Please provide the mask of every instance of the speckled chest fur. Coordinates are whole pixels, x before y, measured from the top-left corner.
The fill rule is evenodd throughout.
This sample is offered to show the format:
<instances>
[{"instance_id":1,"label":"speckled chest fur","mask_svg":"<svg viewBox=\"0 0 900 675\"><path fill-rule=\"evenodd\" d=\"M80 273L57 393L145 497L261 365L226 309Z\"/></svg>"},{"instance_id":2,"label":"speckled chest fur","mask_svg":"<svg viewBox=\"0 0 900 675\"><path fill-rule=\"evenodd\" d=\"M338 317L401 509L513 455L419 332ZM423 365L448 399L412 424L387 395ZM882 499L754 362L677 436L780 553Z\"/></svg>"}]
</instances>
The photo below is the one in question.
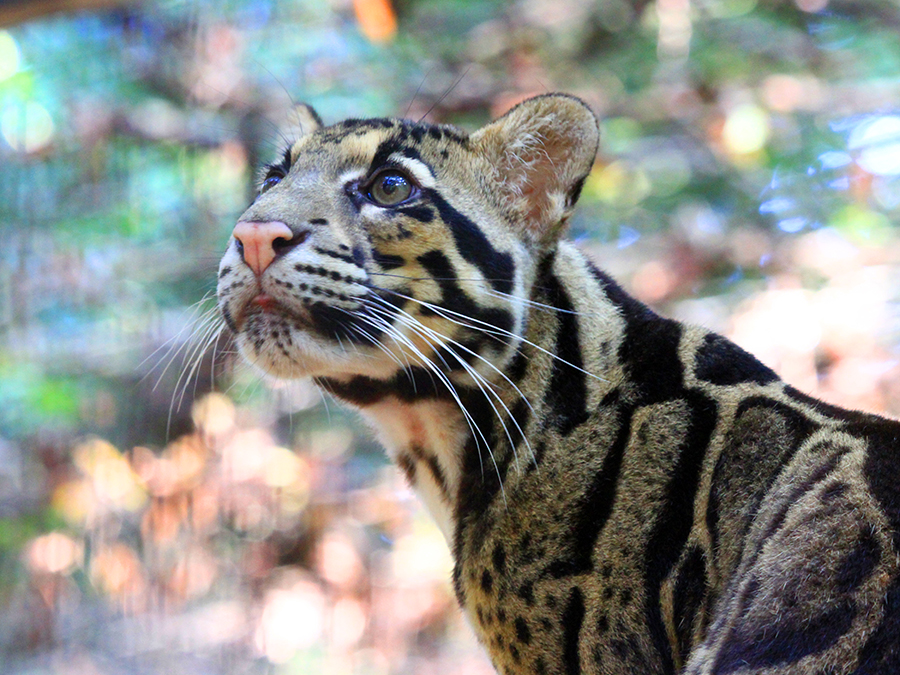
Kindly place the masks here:
<instances>
[{"instance_id":1,"label":"speckled chest fur","mask_svg":"<svg viewBox=\"0 0 900 675\"><path fill-rule=\"evenodd\" d=\"M219 307L246 359L274 378L313 378L319 387L361 411L442 528L455 559L454 584L460 604L500 673L719 673L900 674L900 423L823 404L786 385L757 360L717 334L660 317L628 295L561 237L599 143L596 118L580 100L562 94L529 99L478 132L395 119L349 120L326 128L310 108L300 107L300 137L265 174L258 197L241 217L220 266Z\"/></svg>"}]
</instances>

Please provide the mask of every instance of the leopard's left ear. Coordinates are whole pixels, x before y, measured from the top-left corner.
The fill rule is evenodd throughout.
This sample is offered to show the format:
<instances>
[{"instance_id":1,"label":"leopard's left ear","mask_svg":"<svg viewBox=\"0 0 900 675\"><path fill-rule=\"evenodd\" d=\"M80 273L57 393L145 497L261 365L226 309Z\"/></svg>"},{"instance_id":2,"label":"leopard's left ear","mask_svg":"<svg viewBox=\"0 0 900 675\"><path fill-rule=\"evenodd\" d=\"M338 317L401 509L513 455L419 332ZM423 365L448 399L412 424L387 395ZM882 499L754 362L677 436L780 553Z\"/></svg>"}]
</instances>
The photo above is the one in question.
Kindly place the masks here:
<instances>
[{"instance_id":1,"label":"leopard's left ear","mask_svg":"<svg viewBox=\"0 0 900 675\"><path fill-rule=\"evenodd\" d=\"M471 135L472 144L479 146L495 169L494 182L508 212L540 241L546 242L559 236L594 162L599 142L599 131L597 118L584 102L572 96L561 94L550 94L529 99L517 105L503 116Z\"/></svg>"},{"instance_id":2,"label":"leopard's left ear","mask_svg":"<svg viewBox=\"0 0 900 675\"><path fill-rule=\"evenodd\" d=\"M304 103L296 104L290 112L284 126L281 130L283 137L295 142L324 126L320 117L313 107Z\"/></svg>"}]
</instances>

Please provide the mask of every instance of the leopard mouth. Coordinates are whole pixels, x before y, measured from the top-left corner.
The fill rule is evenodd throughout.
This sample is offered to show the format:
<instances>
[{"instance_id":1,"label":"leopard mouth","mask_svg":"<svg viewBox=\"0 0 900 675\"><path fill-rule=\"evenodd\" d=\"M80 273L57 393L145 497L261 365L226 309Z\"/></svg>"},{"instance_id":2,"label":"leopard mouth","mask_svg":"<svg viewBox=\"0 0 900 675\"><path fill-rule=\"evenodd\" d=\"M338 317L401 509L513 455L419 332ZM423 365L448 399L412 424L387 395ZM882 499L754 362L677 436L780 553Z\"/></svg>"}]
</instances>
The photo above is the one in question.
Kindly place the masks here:
<instances>
[{"instance_id":1,"label":"leopard mouth","mask_svg":"<svg viewBox=\"0 0 900 675\"><path fill-rule=\"evenodd\" d=\"M237 345L244 357L267 374L276 378L288 380L300 377L329 376L343 372L356 373L362 365L357 362L358 351L348 353L344 346L350 338L359 336L347 322L348 313L333 310L325 303L312 304L296 307L280 302L263 292L246 302L243 308L237 330Z\"/></svg>"},{"instance_id":2,"label":"leopard mouth","mask_svg":"<svg viewBox=\"0 0 900 675\"><path fill-rule=\"evenodd\" d=\"M244 332L250 329L257 331L267 325L279 325L290 324L298 327L311 326L312 320L308 309L287 306L267 293L261 291L246 303L238 314L236 324L239 332Z\"/></svg>"},{"instance_id":3,"label":"leopard mouth","mask_svg":"<svg viewBox=\"0 0 900 675\"><path fill-rule=\"evenodd\" d=\"M250 301L250 305L256 305L264 312L268 312L273 313L279 311L283 311L277 301L265 292L261 292Z\"/></svg>"}]
</instances>

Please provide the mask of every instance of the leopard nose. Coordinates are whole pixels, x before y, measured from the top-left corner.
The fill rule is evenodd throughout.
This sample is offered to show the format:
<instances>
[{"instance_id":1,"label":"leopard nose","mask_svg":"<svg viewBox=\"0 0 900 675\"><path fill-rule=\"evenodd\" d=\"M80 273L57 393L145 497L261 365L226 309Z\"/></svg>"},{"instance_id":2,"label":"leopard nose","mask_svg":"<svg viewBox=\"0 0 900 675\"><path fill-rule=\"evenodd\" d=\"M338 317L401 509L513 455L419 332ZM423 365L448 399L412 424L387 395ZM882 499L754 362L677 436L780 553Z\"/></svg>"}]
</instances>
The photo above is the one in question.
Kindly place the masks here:
<instances>
[{"instance_id":1,"label":"leopard nose","mask_svg":"<svg viewBox=\"0 0 900 675\"><path fill-rule=\"evenodd\" d=\"M232 234L239 243L239 249L244 260L257 276L261 275L271 263L285 244L293 240L294 234L286 224L278 221L266 222L241 221L237 223Z\"/></svg>"}]
</instances>

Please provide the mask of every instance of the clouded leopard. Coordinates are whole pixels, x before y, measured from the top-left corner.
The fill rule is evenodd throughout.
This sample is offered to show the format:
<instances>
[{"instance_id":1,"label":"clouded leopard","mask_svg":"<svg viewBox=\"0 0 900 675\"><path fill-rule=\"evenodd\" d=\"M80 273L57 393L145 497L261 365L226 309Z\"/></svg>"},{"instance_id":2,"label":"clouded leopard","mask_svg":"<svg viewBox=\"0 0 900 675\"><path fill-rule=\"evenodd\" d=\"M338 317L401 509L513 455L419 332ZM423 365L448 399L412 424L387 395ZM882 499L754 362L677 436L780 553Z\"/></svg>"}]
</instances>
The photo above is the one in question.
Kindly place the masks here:
<instances>
[{"instance_id":1,"label":"clouded leopard","mask_svg":"<svg viewBox=\"0 0 900 675\"><path fill-rule=\"evenodd\" d=\"M245 358L275 378L312 377L320 388L360 410L438 522L454 555L457 598L500 674L675 673L884 674L900 672L900 423L826 405L784 384L771 370L718 334L660 317L627 294L562 236L598 146L598 121L580 100L563 94L531 98L476 132L400 119L352 119L327 127L310 108L300 107L300 136L264 175L258 197L241 217L219 268L219 307Z\"/></svg>"}]
</instances>

